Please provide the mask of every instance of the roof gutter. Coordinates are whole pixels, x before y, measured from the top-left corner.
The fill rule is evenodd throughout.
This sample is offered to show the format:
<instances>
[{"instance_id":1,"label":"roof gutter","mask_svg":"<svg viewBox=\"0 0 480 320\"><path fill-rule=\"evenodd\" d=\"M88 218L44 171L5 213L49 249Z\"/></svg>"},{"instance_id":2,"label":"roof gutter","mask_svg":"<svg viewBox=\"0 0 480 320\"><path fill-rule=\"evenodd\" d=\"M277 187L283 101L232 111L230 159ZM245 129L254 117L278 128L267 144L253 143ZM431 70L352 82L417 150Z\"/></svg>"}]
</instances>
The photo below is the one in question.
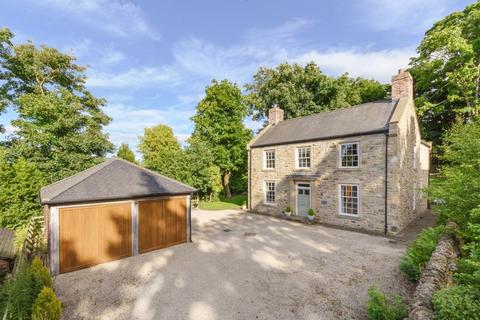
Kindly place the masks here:
<instances>
[{"instance_id":1,"label":"roof gutter","mask_svg":"<svg viewBox=\"0 0 480 320\"><path fill-rule=\"evenodd\" d=\"M304 139L292 141L287 141L275 143L270 143L251 145L250 148L256 148L273 146L282 145L294 144L301 143L317 141L329 140L339 138L343 138L359 136L379 134L388 132L388 127L384 127L384 128L377 129L363 132L353 133L341 135L336 135L324 137Z\"/></svg>"}]
</instances>

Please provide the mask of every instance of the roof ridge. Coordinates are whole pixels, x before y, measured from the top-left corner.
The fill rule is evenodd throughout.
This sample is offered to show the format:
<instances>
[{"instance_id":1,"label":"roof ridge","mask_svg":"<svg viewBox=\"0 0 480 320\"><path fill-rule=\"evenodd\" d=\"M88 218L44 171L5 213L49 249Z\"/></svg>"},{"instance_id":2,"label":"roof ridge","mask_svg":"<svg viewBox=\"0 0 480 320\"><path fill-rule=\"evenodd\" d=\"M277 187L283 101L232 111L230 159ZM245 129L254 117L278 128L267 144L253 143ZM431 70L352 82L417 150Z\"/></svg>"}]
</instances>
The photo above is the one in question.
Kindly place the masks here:
<instances>
[{"instance_id":1,"label":"roof ridge","mask_svg":"<svg viewBox=\"0 0 480 320\"><path fill-rule=\"evenodd\" d=\"M112 164L115 159L116 158L110 158L101 163L97 164L97 165L90 168L84 170L72 176L68 177L62 180L65 180L73 177L75 176L90 169L92 169L96 167L100 167L99 168L75 183L62 191L58 193L53 197L48 200L50 201L58 197L66 192L92 176L97 173L102 169L107 167Z\"/></svg>"},{"instance_id":2,"label":"roof ridge","mask_svg":"<svg viewBox=\"0 0 480 320\"><path fill-rule=\"evenodd\" d=\"M172 182L182 185L188 188L195 189L193 187L181 182L169 177L163 175L159 173L144 167L121 158L115 157L112 159L116 160L121 161L136 167L140 169L141 170L146 171L153 174L171 181Z\"/></svg>"},{"instance_id":3,"label":"roof ridge","mask_svg":"<svg viewBox=\"0 0 480 320\"><path fill-rule=\"evenodd\" d=\"M363 103L348 107L333 109L335 110L326 111L322 112L318 112L311 114L299 117L297 117L285 120L280 122L279 124L281 124L289 121L311 117L323 115L330 114L353 109L356 109L365 105L373 103L388 102L392 103L396 102L390 99L379 99L381 100L377 100Z\"/></svg>"}]
</instances>

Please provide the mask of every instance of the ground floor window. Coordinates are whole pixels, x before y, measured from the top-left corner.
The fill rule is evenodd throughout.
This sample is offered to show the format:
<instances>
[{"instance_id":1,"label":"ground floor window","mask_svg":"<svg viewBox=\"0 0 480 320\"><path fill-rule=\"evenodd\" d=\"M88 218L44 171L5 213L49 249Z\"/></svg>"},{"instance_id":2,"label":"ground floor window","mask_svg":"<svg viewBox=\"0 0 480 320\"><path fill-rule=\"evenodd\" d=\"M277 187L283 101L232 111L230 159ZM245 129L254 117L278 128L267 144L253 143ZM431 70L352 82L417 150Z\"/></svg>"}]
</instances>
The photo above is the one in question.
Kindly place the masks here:
<instances>
[{"instance_id":1,"label":"ground floor window","mask_svg":"<svg viewBox=\"0 0 480 320\"><path fill-rule=\"evenodd\" d=\"M344 184L339 185L339 196L340 210L340 214L347 215L358 216L359 212L359 189L358 185Z\"/></svg>"},{"instance_id":2,"label":"ground floor window","mask_svg":"<svg viewBox=\"0 0 480 320\"><path fill-rule=\"evenodd\" d=\"M275 202L275 195L276 197L275 190L275 182L273 181L266 181L265 184L265 203L272 204L276 203Z\"/></svg>"}]
</instances>

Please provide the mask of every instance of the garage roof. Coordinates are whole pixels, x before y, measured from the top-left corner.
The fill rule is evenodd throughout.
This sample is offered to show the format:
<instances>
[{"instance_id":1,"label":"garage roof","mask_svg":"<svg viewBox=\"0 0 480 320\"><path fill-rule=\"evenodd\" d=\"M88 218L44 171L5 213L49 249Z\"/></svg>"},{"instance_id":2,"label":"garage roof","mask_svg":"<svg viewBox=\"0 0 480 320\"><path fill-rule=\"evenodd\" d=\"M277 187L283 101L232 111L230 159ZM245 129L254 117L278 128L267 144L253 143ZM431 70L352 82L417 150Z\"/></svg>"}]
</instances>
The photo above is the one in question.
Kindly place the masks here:
<instances>
[{"instance_id":1,"label":"garage roof","mask_svg":"<svg viewBox=\"0 0 480 320\"><path fill-rule=\"evenodd\" d=\"M307 116L282 121L269 129L260 136L251 146L252 148L310 141L322 140L350 136L374 133L385 131L390 118L394 110L398 100L381 100L358 105L353 107L315 114Z\"/></svg>"},{"instance_id":2,"label":"garage roof","mask_svg":"<svg viewBox=\"0 0 480 320\"><path fill-rule=\"evenodd\" d=\"M172 179L141 167L124 160L115 158L107 160L100 164L67 178L42 188L40 194L42 204L59 204L93 202L107 200L119 200L154 196L173 195L181 195L193 193L196 189Z\"/></svg>"}]
</instances>

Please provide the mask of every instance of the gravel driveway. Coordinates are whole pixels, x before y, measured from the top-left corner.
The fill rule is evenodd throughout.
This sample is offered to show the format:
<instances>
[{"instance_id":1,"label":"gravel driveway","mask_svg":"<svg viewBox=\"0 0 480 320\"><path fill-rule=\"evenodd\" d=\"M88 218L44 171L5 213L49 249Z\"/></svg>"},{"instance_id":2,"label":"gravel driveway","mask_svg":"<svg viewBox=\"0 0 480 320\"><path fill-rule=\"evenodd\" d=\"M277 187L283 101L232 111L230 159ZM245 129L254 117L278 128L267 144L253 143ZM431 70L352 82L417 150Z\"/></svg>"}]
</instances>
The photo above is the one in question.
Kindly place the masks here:
<instances>
[{"instance_id":1,"label":"gravel driveway","mask_svg":"<svg viewBox=\"0 0 480 320\"><path fill-rule=\"evenodd\" d=\"M71 319L309 319L362 319L366 317L364 309L368 286L376 284L386 291L398 291L404 294L410 289L398 270L398 261L406 245L401 242L396 243L385 238L319 226L313 226L231 210L219 211L197 211L192 214L194 242L164 249L78 271L60 275L55 278L55 288L64 305L64 319Z\"/></svg>"}]
</instances>

